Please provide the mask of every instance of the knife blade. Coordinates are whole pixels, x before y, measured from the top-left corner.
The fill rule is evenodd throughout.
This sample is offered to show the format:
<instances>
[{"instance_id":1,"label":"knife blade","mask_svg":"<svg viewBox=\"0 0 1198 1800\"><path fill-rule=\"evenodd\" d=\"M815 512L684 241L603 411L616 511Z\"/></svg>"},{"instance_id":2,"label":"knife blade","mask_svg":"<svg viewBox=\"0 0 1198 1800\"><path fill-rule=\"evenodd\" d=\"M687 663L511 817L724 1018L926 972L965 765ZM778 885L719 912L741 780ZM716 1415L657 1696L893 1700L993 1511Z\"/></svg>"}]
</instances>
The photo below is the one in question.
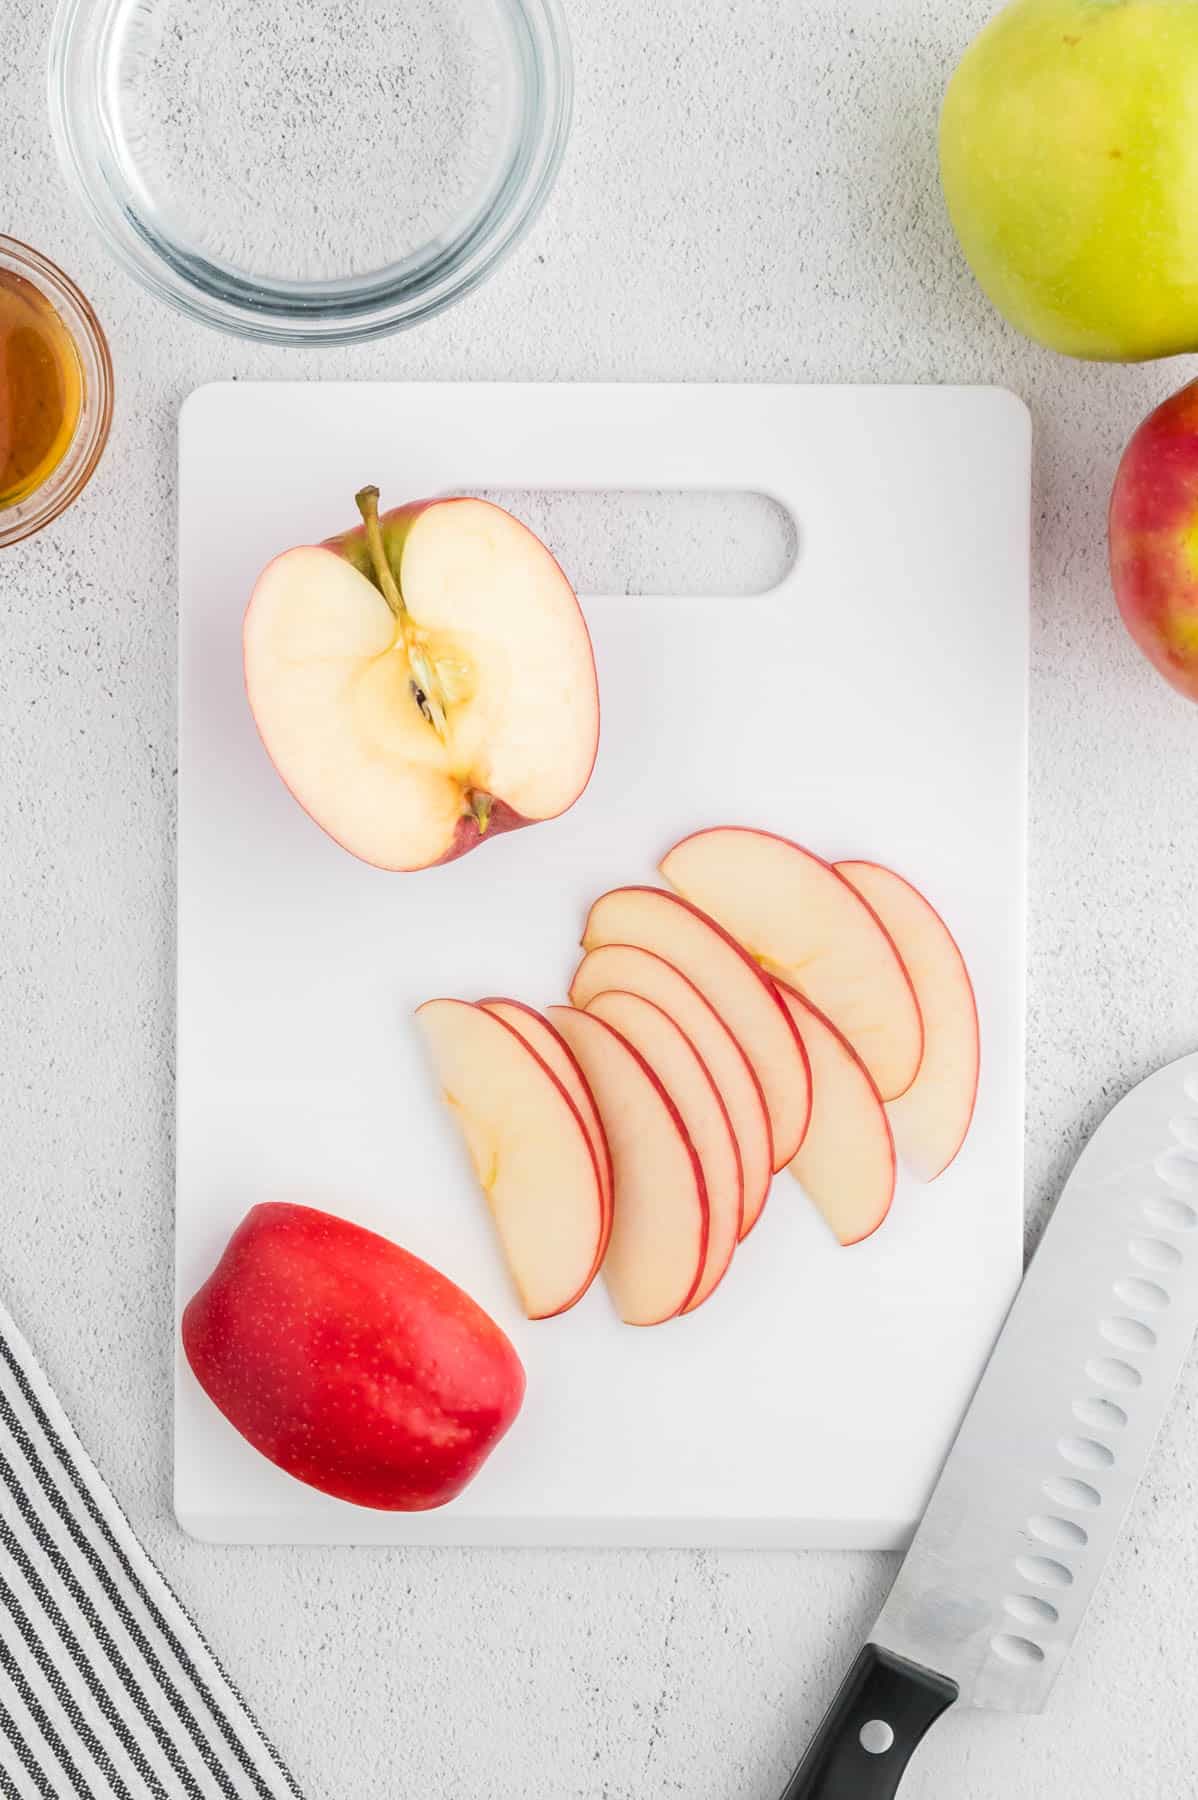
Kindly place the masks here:
<instances>
[{"instance_id":1,"label":"knife blade","mask_svg":"<svg viewBox=\"0 0 1198 1800\"><path fill-rule=\"evenodd\" d=\"M1025 1276L888 1599L869 1638L782 1800L892 1800L915 1748L934 1721L953 1703L1003 1711L1040 1711L1078 1631L1142 1475L1198 1325L1198 1053L1161 1069L1134 1088L1099 1125L1074 1167Z\"/></svg>"}]
</instances>

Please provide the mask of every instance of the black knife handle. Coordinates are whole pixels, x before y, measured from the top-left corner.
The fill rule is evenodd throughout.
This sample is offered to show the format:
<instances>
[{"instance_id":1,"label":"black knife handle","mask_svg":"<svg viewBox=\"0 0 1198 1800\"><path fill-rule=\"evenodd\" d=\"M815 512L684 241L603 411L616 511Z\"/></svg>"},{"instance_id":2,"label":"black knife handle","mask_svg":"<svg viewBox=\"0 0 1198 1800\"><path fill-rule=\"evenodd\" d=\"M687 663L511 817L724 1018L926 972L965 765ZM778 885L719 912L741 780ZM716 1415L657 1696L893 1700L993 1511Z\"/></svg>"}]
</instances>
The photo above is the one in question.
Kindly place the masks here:
<instances>
[{"instance_id":1,"label":"black knife handle","mask_svg":"<svg viewBox=\"0 0 1198 1800\"><path fill-rule=\"evenodd\" d=\"M782 1800L893 1800L911 1757L928 1729L959 1696L956 1683L867 1643L857 1659L825 1717L802 1762L784 1791ZM870 1751L865 1743L885 1743L892 1733L888 1748ZM862 1731L870 1726L863 1744Z\"/></svg>"}]
</instances>

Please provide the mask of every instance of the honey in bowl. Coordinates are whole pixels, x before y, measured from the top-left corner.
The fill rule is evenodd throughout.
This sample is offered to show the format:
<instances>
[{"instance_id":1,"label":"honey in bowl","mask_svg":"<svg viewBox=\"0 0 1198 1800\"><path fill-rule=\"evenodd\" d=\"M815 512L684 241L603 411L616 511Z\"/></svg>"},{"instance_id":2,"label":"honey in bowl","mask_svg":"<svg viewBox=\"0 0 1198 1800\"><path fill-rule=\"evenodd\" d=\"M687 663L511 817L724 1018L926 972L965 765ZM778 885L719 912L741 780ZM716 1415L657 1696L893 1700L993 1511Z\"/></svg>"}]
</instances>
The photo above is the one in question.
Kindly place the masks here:
<instances>
[{"instance_id":1,"label":"honey in bowl","mask_svg":"<svg viewBox=\"0 0 1198 1800\"><path fill-rule=\"evenodd\" d=\"M42 485L61 462L72 442L83 406L83 375L74 340L55 307L27 278L0 266L0 509L15 506Z\"/></svg>"}]
</instances>

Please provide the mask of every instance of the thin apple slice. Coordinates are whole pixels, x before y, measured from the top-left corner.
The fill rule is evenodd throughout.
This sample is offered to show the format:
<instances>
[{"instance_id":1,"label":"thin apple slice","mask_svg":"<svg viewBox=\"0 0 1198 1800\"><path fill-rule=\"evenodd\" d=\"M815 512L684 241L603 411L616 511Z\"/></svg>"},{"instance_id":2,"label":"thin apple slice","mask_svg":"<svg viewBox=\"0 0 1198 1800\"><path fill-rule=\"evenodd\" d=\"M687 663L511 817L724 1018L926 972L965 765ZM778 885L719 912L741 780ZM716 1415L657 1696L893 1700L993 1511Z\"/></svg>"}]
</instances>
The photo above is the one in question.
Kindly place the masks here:
<instances>
[{"instance_id":1,"label":"thin apple slice","mask_svg":"<svg viewBox=\"0 0 1198 1800\"><path fill-rule=\"evenodd\" d=\"M804 1145L789 1167L843 1246L850 1246L871 1235L884 1220L892 1203L896 1177L894 1144L886 1111L872 1078L842 1033L795 990L779 983L779 990L805 1040L812 1067L813 1101L811 1124Z\"/></svg>"},{"instance_id":2,"label":"thin apple slice","mask_svg":"<svg viewBox=\"0 0 1198 1800\"><path fill-rule=\"evenodd\" d=\"M565 1006L554 1006L546 1014L576 1056L597 1103L611 1151L615 1183L615 1205L612 1235L602 1269L614 1304L624 1322L642 1326L658 1324L681 1313L693 1297L704 1271L709 1225L709 1206L702 1168L678 1110L647 1062L612 1026L590 1014Z\"/></svg>"},{"instance_id":3,"label":"thin apple slice","mask_svg":"<svg viewBox=\"0 0 1198 1800\"><path fill-rule=\"evenodd\" d=\"M916 1081L888 1110L900 1156L922 1181L932 1181L951 1164L964 1143L972 1119L977 1092L980 1058L978 1015L971 981L958 945L940 915L910 883L890 869L871 862L838 862L837 870L873 908L892 937L911 978L924 1021L926 1046Z\"/></svg>"},{"instance_id":4,"label":"thin apple slice","mask_svg":"<svg viewBox=\"0 0 1198 1800\"><path fill-rule=\"evenodd\" d=\"M772 982L721 925L685 899L664 890L643 886L630 886L611 891L592 905L581 942L587 951L609 944L631 944L653 952L674 966L702 992L740 1044L760 1083L770 1117L774 1170L784 1167L798 1150L807 1127L811 1103L810 1075L802 1041Z\"/></svg>"},{"instance_id":5,"label":"thin apple slice","mask_svg":"<svg viewBox=\"0 0 1198 1800\"><path fill-rule=\"evenodd\" d=\"M613 1207L613 1178L610 1152L595 1102L576 1058L560 1035L539 1012L522 1002L500 997L490 997L478 1003L513 1028L546 1064L564 1088L579 1114L594 1153L599 1174L604 1210L604 1228L599 1258L605 1253L610 1236Z\"/></svg>"},{"instance_id":6,"label":"thin apple slice","mask_svg":"<svg viewBox=\"0 0 1198 1800\"><path fill-rule=\"evenodd\" d=\"M426 1001L417 1011L445 1097L460 1129L490 1207L507 1260L529 1319L542 1319L567 1310L585 1294L600 1266L604 1216L599 1170L581 1118L561 1083L525 1040L505 1022L480 1006L452 999Z\"/></svg>"},{"instance_id":7,"label":"thin apple slice","mask_svg":"<svg viewBox=\"0 0 1198 1800\"><path fill-rule=\"evenodd\" d=\"M688 1037L669 1015L654 1003L632 992L607 991L594 996L586 1010L615 1028L647 1062L676 1106L701 1164L709 1205L709 1230L704 1265L699 1284L683 1311L693 1311L710 1297L726 1273L739 1240L743 1214L743 1179L740 1158L728 1112L708 1069Z\"/></svg>"},{"instance_id":8,"label":"thin apple slice","mask_svg":"<svg viewBox=\"0 0 1198 1800\"><path fill-rule=\"evenodd\" d=\"M913 1084L923 1052L923 1024L912 983L892 940L870 905L829 864L801 846L767 832L740 827L719 827L697 833L675 845L660 864L661 873L682 895L717 919L761 966L798 990L839 1029L862 1059L885 1100L895 1099Z\"/></svg>"},{"instance_id":9,"label":"thin apple slice","mask_svg":"<svg viewBox=\"0 0 1198 1800\"><path fill-rule=\"evenodd\" d=\"M607 944L587 953L574 976L569 996L574 1006L586 1008L597 994L618 989L640 995L660 1007L686 1034L706 1066L726 1106L739 1149L743 1181L743 1215L740 1235L742 1240L757 1222L768 1196L773 1168L773 1151L768 1115L760 1084L740 1044L700 990L675 967L656 954L635 945Z\"/></svg>"}]
</instances>

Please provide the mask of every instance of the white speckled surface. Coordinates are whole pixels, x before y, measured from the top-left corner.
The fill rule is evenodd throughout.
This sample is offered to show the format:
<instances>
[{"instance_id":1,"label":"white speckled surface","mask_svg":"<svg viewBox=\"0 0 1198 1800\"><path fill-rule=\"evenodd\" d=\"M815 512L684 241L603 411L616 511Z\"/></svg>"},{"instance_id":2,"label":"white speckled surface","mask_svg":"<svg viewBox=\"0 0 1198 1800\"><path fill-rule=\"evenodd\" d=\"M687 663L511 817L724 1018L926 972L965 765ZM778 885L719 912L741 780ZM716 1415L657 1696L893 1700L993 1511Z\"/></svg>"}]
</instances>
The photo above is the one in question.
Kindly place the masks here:
<instances>
[{"instance_id":1,"label":"white speckled surface","mask_svg":"<svg viewBox=\"0 0 1198 1800\"><path fill-rule=\"evenodd\" d=\"M229 375L1001 381L1028 399L1037 425L1028 1182L1033 1235L1084 1133L1136 1077L1198 1043L1198 715L1151 674L1116 622L1104 572L1103 513L1119 448L1144 411L1194 372L1188 362L1136 369L1074 366L1023 343L994 318L959 262L936 193L932 120L949 64L989 9L986 0L762 0L734 9L706 0L569 0L579 84L576 130L559 189L535 231L483 292L419 332L364 349L299 355L226 341L163 311L110 266L67 201L52 161L41 96L48 0L10 0L0 13L3 226L58 258L96 300L114 341L119 407L110 452L83 503L39 539L0 554L0 1132L6 1175L5 1293L133 1521L278 1738L312 1800L410 1792L491 1800L647 1800L671 1794L773 1800L882 1595L892 1564L858 1556L227 1551L185 1541L169 1516L174 545L174 413L192 385ZM1198 1787L1197 1367L1193 1364L1125 1538L1046 1716L1028 1721L951 1715L927 1742L903 1799L1036 1800L1061 1792L1108 1800L1184 1800Z\"/></svg>"}]
</instances>

